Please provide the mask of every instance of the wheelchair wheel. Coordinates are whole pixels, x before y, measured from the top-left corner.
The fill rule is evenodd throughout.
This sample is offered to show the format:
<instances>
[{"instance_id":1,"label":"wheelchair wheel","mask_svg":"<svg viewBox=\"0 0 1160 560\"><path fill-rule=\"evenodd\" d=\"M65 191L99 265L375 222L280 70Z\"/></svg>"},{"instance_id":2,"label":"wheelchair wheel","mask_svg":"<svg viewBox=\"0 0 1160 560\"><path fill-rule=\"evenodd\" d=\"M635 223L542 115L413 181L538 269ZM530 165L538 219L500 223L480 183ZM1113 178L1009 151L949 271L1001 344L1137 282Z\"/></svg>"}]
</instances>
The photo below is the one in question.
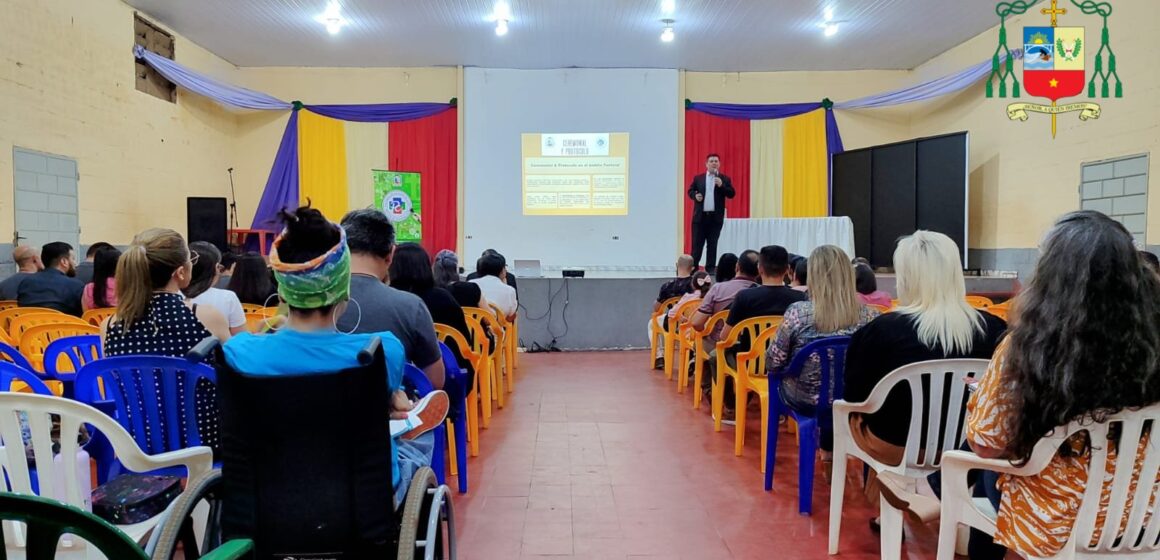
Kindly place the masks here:
<instances>
[{"instance_id":1,"label":"wheelchair wheel","mask_svg":"<svg viewBox=\"0 0 1160 560\"><path fill-rule=\"evenodd\" d=\"M456 556L454 517L450 491L447 486L438 484L434 472L429 468L424 467L416 472L409 487L402 513L399 541L398 560L413 560L418 557L427 560L455 560Z\"/></svg>"},{"instance_id":2,"label":"wheelchair wheel","mask_svg":"<svg viewBox=\"0 0 1160 560\"><path fill-rule=\"evenodd\" d=\"M220 469L215 469L195 480L189 481L185 490L170 506L161 525L155 529L146 550L152 560L171 560L174 556L178 542L184 542L183 557L187 559L198 559L202 553L220 546L221 537L220 532L221 499L218 493L221 488L222 477ZM209 503L209 512L206 530L200 550L192 537L192 525L194 510L203 500Z\"/></svg>"}]
</instances>

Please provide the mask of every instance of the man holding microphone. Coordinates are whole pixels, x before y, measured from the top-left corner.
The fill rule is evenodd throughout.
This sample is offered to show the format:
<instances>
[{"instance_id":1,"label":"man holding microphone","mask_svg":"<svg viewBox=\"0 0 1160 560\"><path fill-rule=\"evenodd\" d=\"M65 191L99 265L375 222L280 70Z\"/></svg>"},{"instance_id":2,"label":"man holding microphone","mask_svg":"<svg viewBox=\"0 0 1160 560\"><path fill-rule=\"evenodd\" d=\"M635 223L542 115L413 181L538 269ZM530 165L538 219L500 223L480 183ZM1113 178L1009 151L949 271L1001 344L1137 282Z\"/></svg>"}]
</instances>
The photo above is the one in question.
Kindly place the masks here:
<instances>
[{"instance_id":1,"label":"man holding microphone","mask_svg":"<svg viewBox=\"0 0 1160 560\"><path fill-rule=\"evenodd\" d=\"M695 267L699 265L703 247L707 244L707 250L705 270L711 273L715 272L717 254L717 243L725 220L725 199L735 197L735 191L730 179L719 172L720 164L720 157L714 153L707 156L706 164L707 172L694 178L686 193L694 202L694 209L691 226L692 232L692 255Z\"/></svg>"}]
</instances>

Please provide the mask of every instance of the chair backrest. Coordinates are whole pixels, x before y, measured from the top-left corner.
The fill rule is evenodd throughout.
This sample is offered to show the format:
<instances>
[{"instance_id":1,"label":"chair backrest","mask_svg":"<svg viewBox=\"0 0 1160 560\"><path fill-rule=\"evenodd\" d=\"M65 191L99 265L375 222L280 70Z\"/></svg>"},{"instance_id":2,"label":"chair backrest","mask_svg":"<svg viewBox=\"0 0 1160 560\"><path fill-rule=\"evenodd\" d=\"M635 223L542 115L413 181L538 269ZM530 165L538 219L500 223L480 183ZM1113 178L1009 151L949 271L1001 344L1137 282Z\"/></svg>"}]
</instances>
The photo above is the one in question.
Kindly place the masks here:
<instances>
[{"instance_id":1,"label":"chair backrest","mask_svg":"<svg viewBox=\"0 0 1160 560\"><path fill-rule=\"evenodd\" d=\"M827 428L833 424L832 401L844 398L844 369L846 353L851 337L840 336L817 339L797 351L785 369L784 377L800 376L810 362L816 362L820 373L819 389L825 393L819 395L816 411L816 417L820 426Z\"/></svg>"},{"instance_id":2,"label":"chair backrest","mask_svg":"<svg viewBox=\"0 0 1160 560\"><path fill-rule=\"evenodd\" d=\"M948 359L912 363L896 369L878 382L866 400L866 405L876 412L895 388L901 386L908 388L911 407L910 423L903 465L908 473L917 476L937 470L941 464L942 453L957 449L964 443L965 405L969 394L964 378L980 378L990 361L979 359Z\"/></svg>"},{"instance_id":3,"label":"chair backrest","mask_svg":"<svg viewBox=\"0 0 1160 560\"><path fill-rule=\"evenodd\" d=\"M27 359L18 349L4 342L0 342L0 361L15 364L29 371L35 371L32 365Z\"/></svg>"},{"instance_id":4,"label":"chair backrest","mask_svg":"<svg viewBox=\"0 0 1160 560\"><path fill-rule=\"evenodd\" d=\"M495 336L498 344L500 343L504 333L503 327L496 315L489 309L485 309L474 307L462 307L470 326L471 319L475 319L486 329L490 329L491 333ZM477 346L480 341L476 340Z\"/></svg>"},{"instance_id":5,"label":"chair backrest","mask_svg":"<svg viewBox=\"0 0 1160 560\"><path fill-rule=\"evenodd\" d=\"M753 357L757 360L751 360L747 363L757 366L752 371L760 373L765 371L766 357L764 350L770 341L773 334L779 327L783 319L783 316L763 316L747 319L732 327L727 337L718 343L718 349L734 347L740 339L749 341L749 347L744 350L750 353L756 352ZM740 370L742 365L739 358L738 369ZM766 336L763 341L761 340L763 332Z\"/></svg>"},{"instance_id":6,"label":"chair backrest","mask_svg":"<svg viewBox=\"0 0 1160 560\"><path fill-rule=\"evenodd\" d=\"M488 307L499 323L505 330L509 328L512 322L507 320L506 316L499 308L496 304L489 302Z\"/></svg>"},{"instance_id":7,"label":"chair backrest","mask_svg":"<svg viewBox=\"0 0 1160 560\"><path fill-rule=\"evenodd\" d=\"M878 304L866 304L866 306L876 310L881 314L890 313L893 308Z\"/></svg>"},{"instance_id":8,"label":"chair backrest","mask_svg":"<svg viewBox=\"0 0 1160 560\"><path fill-rule=\"evenodd\" d=\"M466 371L460 367L457 356L453 350L440 339L439 345L441 357L443 362L446 380L444 388L452 398L453 403L463 398L472 388L465 386Z\"/></svg>"},{"instance_id":9,"label":"chair backrest","mask_svg":"<svg viewBox=\"0 0 1160 560\"><path fill-rule=\"evenodd\" d=\"M22 335L20 341L20 351L38 370L47 371L46 366L43 365L43 359L49 345L58 339L83 336L92 336L98 338L98 347L100 328L83 322L76 323L51 323L33 326L29 327ZM15 322L29 317L23 317L14 321L15 329Z\"/></svg>"},{"instance_id":10,"label":"chair backrest","mask_svg":"<svg viewBox=\"0 0 1160 560\"><path fill-rule=\"evenodd\" d=\"M237 372L228 363L220 364L219 389L224 437L221 456L225 499L221 518L225 537L253 538L257 547L255 558L301 556L321 559L323 553L343 552L349 558L394 557L394 543L399 526L393 506L392 443L389 428L390 397L387 386L385 358L377 338L360 355L361 367L323 374L281 376L274 372Z\"/></svg>"},{"instance_id":11,"label":"chair backrest","mask_svg":"<svg viewBox=\"0 0 1160 560\"><path fill-rule=\"evenodd\" d=\"M1160 558L1160 519L1152 513L1152 505L1158 497L1156 481L1160 478L1160 445L1156 440L1160 426L1160 403L1136 410L1124 410L1098 423L1089 418L1077 420L1059 428L1037 444L1025 468L1029 473L1044 471L1065 440L1077 433L1087 432L1091 442L1089 468L1084 486L1084 495L1067 547L1073 547L1082 557L1129 553L1145 558ZM1101 507L1103 489L1110 480L1109 500L1105 507ZM1097 525L1099 511L1106 511L1104 522ZM1136 471L1138 453L1143 455L1140 472ZM1109 465L1109 454L1115 448L1116 460ZM1101 533L1093 547L1092 539L1097 530Z\"/></svg>"},{"instance_id":12,"label":"chair backrest","mask_svg":"<svg viewBox=\"0 0 1160 560\"><path fill-rule=\"evenodd\" d=\"M665 315L671 307L675 306L679 301L680 297L672 297L661 302L654 313L653 312L653 317L656 318Z\"/></svg>"},{"instance_id":13,"label":"chair backrest","mask_svg":"<svg viewBox=\"0 0 1160 560\"><path fill-rule=\"evenodd\" d=\"M269 316L262 312L246 312L245 314L247 330L253 333L259 333L263 331L270 316Z\"/></svg>"},{"instance_id":14,"label":"chair backrest","mask_svg":"<svg viewBox=\"0 0 1160 560\"><path fill-rule=\"evenodd\" d=\"M1009 322L1010 308L1005 306L993 306L985 309L986 312L999 318L1006 322Z\"/></svg>"},{"instance_id":15,"label":"chair backrest","mask_svg":"<svg viewBox=\"0 0 1160 560\"><path fill-rule=\"evenodd\" d=\"M11 319L8 330L9 337L18 344L20 343L24 333L32 327L44 325L66 325L64 324L76 325L93 326L82 319L72 316L56 312L48 312L44 313L29 313L20 315Z\"/></svg>"},{"instance_id":16,"label":"chair backrest","mask_svg":"<svg viewBox=\"0 0 1160 560\"><path fill-rule=\"evenodd\" d=\"M75 379L76 374L85 364L104 358L102 342L98 334L83 335L62 337L50 342L44 350L43 359L45 374L57 380L66 381Z\"/></svg>"},{"instance_id":17,"label":"chair backrest","mask_svg":"<svg viewBox=\"0 0 1160 560\"><path fill-rule=\"evenodd\" d=\"M217 405L212 396L198 386L203 380L216 385L216 377L214 369L204 364L195 364L185 359L156 356L119 356L88 362L76 375L75 396L78 401L90 404L112 416L134 439L139 447L147 453L154 454L203 445L213 446L219 438L218 433L201 433L198 420L198 396L201 392L211 407ZM217 410L204 412L217 418Z\"/></svg>"},{"instance_id":18,"label":"chair backrest","mask_svg":"<svg viewBox=\"0 0 1160 560\"><path fill-rule=\"evenodd\" d=\"M472 367L478 371L482 365L478 362L481 360L481 354L477 353L464 335L456 329L447 325L436 323L435 328L437 338L444 347L454 344L459 355L471 363ZM482 327L477 321L473 327L469 322L469 328L473 333L473 339L482 335ZM446 352L444 355L444 362L447 363ZM450 347L446 350L450 351Z\"/></svg>"},{"instance_id":19,"label":"chair backrest","mask_svg":"<svg viewBox=\"0 0 1160 560\"><path fill-rule=\"evenodd\" d=\"M688 321L699 308L702 302L701 298L696 298L685 302L678 307L674 314L674 319L669 321L669 329L674 333L678 332L678 328L681 323Z\"/></svg>"},{"instance_id":20,"label":"chair backrest","mask_svg":"<svg viewBox=\"0 0 1160 560\"><path fill-rule=\"evenodd\" d=\"M36 394L52 396L52 393L42 380L37 377L31 370L9 362L0 362L0 391L5 392L13 391L13 385L18 382L24 385L18 385L17 390L23 392L31 392Z\"/></svg>"},{"instance_id":21,"label":"chair backrest","mask_svg":"<svg viewBox=\"0 0 1160 560\"><path fill-rule=\"evenodd\" d=\"M18 307L18 302L15 300L0 300L0 311L1 311L13 308Z\"/></svg>"},{"instance_id":22,"label":"chair backrest","mask_svg":"<svg viewBox=\"0 0 1160 560\"><path fill-rule=\"evenodd\" d=\"M10 323L13 318L21 315L33 313L56 313L61 315L65 315L54 309L39 307L13 307L0 310L0 329L7 333L9 330Z\"/></svg>"},{"instance_id":23,"label":"chair backrest","mask_svg":"<svg viewBox=\"0 0 1160 560\"><path fill-rule=\"evenodd\" d=\"M99 327L107 319L116 314L116 307L110 307L108 308L97 308L88 310L83 313L82 318L84 321Z\"/></svg>"},{"instance_id":24,"label":"chair backrest","mask_svg":"<svg viewBox=\"0 0 1160 560\"><path fill-rule=\"evenodd\" d=\"M476 355L479 362L474 364L477 372L481 371L481 366L491 358L486 328L479 317L465 313L465 320L473 335L471 343L471 350Z\"/></svg>"},{"instance_id":25,"label":"chair backrest","mask_svg":"<svg viewBox=\"0 0 1160 560\"><path fill-rule=\"evenodd\" d=\"M265 307L261 305L244 303L243 302L242 307L244 313L256 313L261 312Z\"/></svg>"},{"instance_id":26,"label":"chair backrest","mask_svg":"<svg viewBox=\"0 0 1160 560\"><path fill-rule=\"evenodd\" d=\"M984 296L972 295L967 295L966 298L967 303L973 307L980 309L984 309L992 306L993 304L992 300Z\"/></svg>"},{"instance_id":27,"label":"chair backrest","mask_svg":"<svg viewBox=\"0 0 1160 560\"><path fill-rule=\"evenodd\" d=\"M25 523L29 531L37 534L40 538L29 542L24 551L23 557L33 560L56 558L59 538L66 533L78 536L102 553L104 557L130 560L147 558L141 547L122 531L96 516L73 506L40 497L10 494L0 494L0 520ZM0 540L3 540L3 528L6 524L0 525Z\"/></svg>"}]
</instances>

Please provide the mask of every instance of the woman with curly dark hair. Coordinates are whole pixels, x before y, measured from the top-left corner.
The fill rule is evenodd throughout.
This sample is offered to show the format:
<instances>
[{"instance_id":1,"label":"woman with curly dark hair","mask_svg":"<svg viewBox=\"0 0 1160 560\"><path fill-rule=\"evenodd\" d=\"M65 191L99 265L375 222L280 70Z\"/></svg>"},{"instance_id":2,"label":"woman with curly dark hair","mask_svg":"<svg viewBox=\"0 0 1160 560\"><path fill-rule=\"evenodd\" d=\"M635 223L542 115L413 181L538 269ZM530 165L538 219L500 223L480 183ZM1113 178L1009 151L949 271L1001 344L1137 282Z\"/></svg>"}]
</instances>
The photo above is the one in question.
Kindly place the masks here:
<instances>
[{"instance_id":1,"label":"woman with curly dark hair","mask_svg":"<svg viewBox=\"0 0 1160 560\"><path fill-rule=\"evenodd\" d=\"M967 439L975 453L983 457L1007 459L1016 464L1026 464L1037 442L1057 427L1079 419L1099 423L1115 412L1160 403L1160 279L1141 259L1127 230L1119 223L1098 212L1080 211L1063 216L1046 236L1032 281L1017 298L1015 319L1008 336L998 349L968 406ZM999 475L997 487L1002 496L991 496L1000 513L994 542L1029 557L1052 557L1067 544L1082 500L1093 447L1108 446L1108 463L1114 465L1117 447L1135 453L1137 478L1149 437L1146 431L1142 441L1090 441L1086 433L1076 434L1061 447L1046 469L1033 476ZM983 476L984 486L993 494L996 488L994 477ZM991 550L989 554L972 554L972 558L1001 557L1001 551ZM1111 488L1105 484L1102 497L1106 500ZM1157 481L1143 481L1152 489Z\"/></svg>"}]
</instances>

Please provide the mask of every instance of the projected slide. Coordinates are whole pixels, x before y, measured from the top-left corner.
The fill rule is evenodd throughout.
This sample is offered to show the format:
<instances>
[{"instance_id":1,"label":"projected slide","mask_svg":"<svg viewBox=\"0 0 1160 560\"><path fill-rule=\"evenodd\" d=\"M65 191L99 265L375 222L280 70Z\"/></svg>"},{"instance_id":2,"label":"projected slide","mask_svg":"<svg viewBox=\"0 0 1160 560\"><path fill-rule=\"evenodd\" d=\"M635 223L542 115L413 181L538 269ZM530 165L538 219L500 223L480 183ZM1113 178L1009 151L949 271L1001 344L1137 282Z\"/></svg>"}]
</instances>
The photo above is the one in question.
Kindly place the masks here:
<instances>
[{"instance_id":1,"label":"projected slide","mask_svg":"<svg viewBox=\"0 0 1160 560\"><path fill-rule=\"evenodd\" d=\"M522 138L522 169L523 213L527 215L628 215L629 133L523 133Z\"/></svg>"}]
</instances>

